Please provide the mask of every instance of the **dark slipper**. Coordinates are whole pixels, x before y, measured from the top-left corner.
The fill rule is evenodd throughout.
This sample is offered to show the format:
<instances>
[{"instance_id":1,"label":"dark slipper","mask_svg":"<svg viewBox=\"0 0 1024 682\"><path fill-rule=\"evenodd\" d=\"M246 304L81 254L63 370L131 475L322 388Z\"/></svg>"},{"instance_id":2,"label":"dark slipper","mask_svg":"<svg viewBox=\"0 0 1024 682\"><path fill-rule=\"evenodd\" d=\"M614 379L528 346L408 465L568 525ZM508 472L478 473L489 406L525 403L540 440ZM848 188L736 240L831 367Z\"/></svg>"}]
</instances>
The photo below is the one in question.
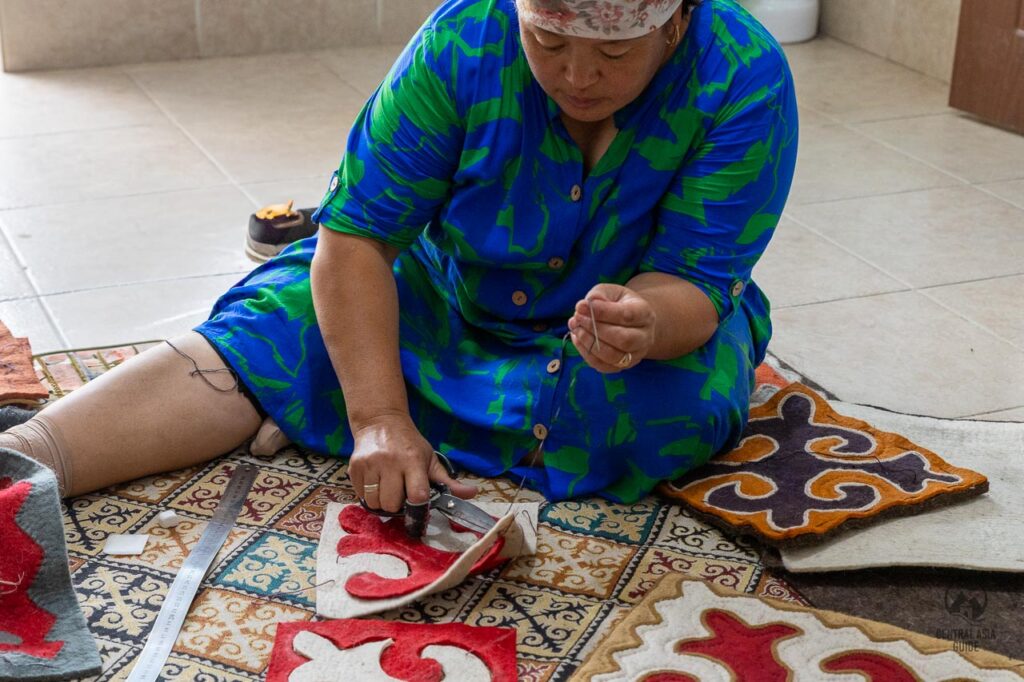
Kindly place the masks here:
<instances>
[{"instance_id":1,"label":"dark slipper","mask_svg":"<svg viewBox=\"0 0 1024 682\"><path fill-rule=\"evenodd\" d=\"M250 216L245 250L248 257L255 262L262 263L275 256L292 243L316 234L318 226L312 219L315 208L293 210L293 200L283 204L266 206Z\"/></svg>"}]
</instances>

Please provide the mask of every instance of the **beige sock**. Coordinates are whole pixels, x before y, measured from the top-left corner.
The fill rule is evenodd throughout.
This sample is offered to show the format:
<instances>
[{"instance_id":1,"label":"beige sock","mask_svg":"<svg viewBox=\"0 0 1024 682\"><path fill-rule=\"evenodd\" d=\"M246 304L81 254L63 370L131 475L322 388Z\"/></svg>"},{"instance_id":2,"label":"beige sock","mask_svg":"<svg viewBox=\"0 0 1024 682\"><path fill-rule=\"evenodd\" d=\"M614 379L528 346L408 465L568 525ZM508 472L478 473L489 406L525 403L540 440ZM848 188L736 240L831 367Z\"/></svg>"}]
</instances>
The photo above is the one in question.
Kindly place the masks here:
<instances>
[{"instance_id":1,"label":"beige sock","mask_svg":"<svg viewBox=\"0 0 1024 682\"><path fill-rule=\"evenodd\" d=\"M251 454L255 456L263 456L267 457L272 456L282 449L290 445L291 441L281 430L273 419L267 417L263 422L259 430L250 445L249 449Z\"/></svg>"},{"instance_id":2,"label":"beige sock","mask_svg":"<svg viewBox=\"0 0 1024 682\"><path fill-rule=\"evenodd\" d=\"M63 495L73 496L145 476L201 464L229 451L251 438L261 426L260 416L248 399L233 387L238 383L214 349L199 333L192 332L172 340L175 348L163 343L120 365L45 408L43 412L26 423L0 434L0 446L20 451L56 471Z\"/></svg>"},{"instance_id":3,"label":"beige sock","mask_svg":"<svg viewBox=\"0 0 1024 682\"><path fill-rule=\"evenodd\" d=\"M72 461L66 443L59 427L44 413L39 413L27 422L16 426L0 434L0 447L14 450L35 460L54 471L62 498L73 486L73 474Z\"/></svg>"}]
</instances>

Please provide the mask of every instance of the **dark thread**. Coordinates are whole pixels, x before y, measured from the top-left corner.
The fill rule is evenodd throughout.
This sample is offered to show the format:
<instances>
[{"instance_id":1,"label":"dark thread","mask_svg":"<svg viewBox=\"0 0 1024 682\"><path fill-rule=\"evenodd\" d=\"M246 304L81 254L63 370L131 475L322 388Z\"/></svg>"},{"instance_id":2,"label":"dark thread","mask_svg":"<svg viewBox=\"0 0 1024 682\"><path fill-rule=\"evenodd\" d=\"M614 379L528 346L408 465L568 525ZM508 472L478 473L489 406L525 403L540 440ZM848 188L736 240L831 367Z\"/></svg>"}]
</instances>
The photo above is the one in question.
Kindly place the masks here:
<instances>
[{"instance_id":1,"label":"dark thread","mask_svg":"<svg viewBox=\"0 0 1024 682\"><path fill-rule=\"evenodd\" d=\"M218 369L200 369L194 359L176 347L172 342L168 340L164 342L173 349L178 355L192 363L194 369L190 373L191 377L199 377L211 388L216 391L222 393L230 393L239 389L239 377L232 369L227 367ZM210 381L207 375L221 373L227 373L233 378L233 385L227 388L218 387Z\"/></svg>"}]
</instances>

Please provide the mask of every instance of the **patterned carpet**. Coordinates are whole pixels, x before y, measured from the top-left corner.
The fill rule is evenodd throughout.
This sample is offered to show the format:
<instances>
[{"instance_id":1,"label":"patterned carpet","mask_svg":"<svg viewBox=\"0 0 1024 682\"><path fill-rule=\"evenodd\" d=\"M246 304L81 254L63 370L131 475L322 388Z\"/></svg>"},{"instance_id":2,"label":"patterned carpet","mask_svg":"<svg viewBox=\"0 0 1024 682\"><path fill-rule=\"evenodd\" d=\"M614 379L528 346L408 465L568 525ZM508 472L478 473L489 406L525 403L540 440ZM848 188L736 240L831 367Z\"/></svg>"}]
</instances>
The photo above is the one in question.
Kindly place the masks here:
<instances>
[{"instance_id":1,"label":"patterned carpet","mask_svg":"<svg viewBox=\"0 0 1024 682\"><path fill-rule=\"evenodd\" d=\"M341 461L287 450L272 458L256 458L241 450L204 466L154 477L67 501L64 521L75 590L103 658L102 680L123 680L140 652L176 571L210 519L233 467L239 462L253 462L262 469L238 522L202 586L164 672L165 678L208 681L261 680L268 664L277 622L312 620L315 551L327 503L355 501ZM679 507L651 497L631 506L613 505L595 498L542 506L538 553L384 617L409 622L463 622L471 625L515 627L519 636L519 677L524 680L562 680L568 678L610 627L634 607L665 573L681 573L736 590L805 603L786 583L767 573L756 546L731 539ZM38 374L55 400L152 345L141 345L38 356L35 361ZM116 558L100 554L109 533L151 533L148 549L142 557ZM483 500L512 502L518 482L500 479L480 482ZM174 530L159 528L154 517L164 509L173 509L185 520ZM522 490L518 500L544 502L538 494Z\"/></svg>"}]
</instances>

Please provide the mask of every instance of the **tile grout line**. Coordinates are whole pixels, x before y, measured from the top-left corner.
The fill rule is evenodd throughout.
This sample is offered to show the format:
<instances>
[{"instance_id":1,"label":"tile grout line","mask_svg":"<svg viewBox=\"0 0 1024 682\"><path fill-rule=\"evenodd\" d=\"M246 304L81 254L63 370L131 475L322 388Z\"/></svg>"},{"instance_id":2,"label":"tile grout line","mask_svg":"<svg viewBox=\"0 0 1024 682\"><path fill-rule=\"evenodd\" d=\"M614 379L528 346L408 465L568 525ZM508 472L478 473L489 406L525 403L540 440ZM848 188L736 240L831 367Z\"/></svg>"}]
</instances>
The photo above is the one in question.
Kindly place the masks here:
<instances>
[{"instance_id":1,"label":"tile grout line","mask_svg":"<svg viewBox=\"0 0 1024 682\"><path fill-rule=\"evenodd\" d=\"M825 234L814 228L799 218L789 214L784 214L785 217L804 228L863 263L882 273L888 277L899 283L909 290L914 290L915 288L913 284L890 272L885 268L880 265L876 264Z\"/></svg>"},{"instance_id":2,"label":"tile grout line","mask_svg":"<svg viewBox=\"0 0 1024 682\"><path fill-rule=\"evenodd\" d=\"M0 142L15 140L23 140L37 138L51 137L61 135L78 135L86 133L118 131L122 130L152 127L152 123L129 123L121 125L104 126L76 129L65 129L23 134L24 135L4 135L0 134Z\"/></svg>"},{"instance_id":3,"label":"tile grout line","mask_svg":"<svg viewBox=\"0 0 1024 682\"><path fill-rule=\"evenodd\" d=\"M962 183L969 186L974 186L971 181L928 161L917 156L869 133L859 129L850 124L843 124L850 130L856 134L861 136L905 156L934 170L957 180ZM948 116L951 114L941 114L941 116Z\"/></svg>"},{"instance_id":4,"label":"tile grout line","mask_svg":"<svg viewBox=\"0 0 1024 682\"><path fill-rule=\"evenodd\" d=\"M866 298L894 293L905 293L909 291L918 293L942 308L992 337L1009 345L1013 348L1020 350L1024 349L995 332L987 327L943 303L927 293L926 289L955 285L960 283L952 283L948 285L932 285L926 288L920 288L890 272L885 268L870 261L849 249L795 217L787 215L789 219L873 268L905 286L905 291L887 292L832 300L819 303L824 303L845 300L852 300ZM817 303L809 303L798 306L787 306L791 308L809 306ZM1018 276L1018 273L1004 276L1007 277Z\"/></svg>"},{"instance_id":5,"label":"tile grout line","mask_svg":"<svg viewBox=\"0 0 1024 682\"><path fill-rule=\"evenodd\" d=\"M82 293L89 293L129 287L212 278L244 275L252 270L244 269L220 272L184 275L116 283L47 292L41 292L35 295L17 296L6 298L0 298L0 303L15 302L36 299L43 299Z\"/></svg>"},{"instance_id":6,"label":"tile grout line","mask_svg":"<svg viewBox=\"0 0 1024 682\"><path fill-rule=\"evenodd\" d=\"M259 208L259 203L253 195L240 185L237 181L223 166L170 112L139 80L133 73L127 73L129 78L164 115L224 177L227 181L247 198L255 208Z\"/></svg>"},{"instance_id":7,"label":"tile grout line","mask_svg":"<svg viewBox=\"0 0 1024 682\"><path fill-rule=\"evenodd\" d=\"M50 308L44 301L37 282L31 273L31 271L19 250L15 246L8 233L6 223L0 220L0 238L5 243L19 265L22 269L22 274L34 293L34 296L18 297L1 301L2 303L26 300L37 302L50 328L60 343L66 346L70 345L67 337Z\"/></svg>"},{"instance_id":8,"label":"tile grout line","mask_svg":"<svg viewBox=\"0 0 1024 682\"><path fill-rule=\"evenodd\" d=\"M1019 204L1015 203L1009 199L998 194L985 187L984 184L995 184L1003 182L1012 182L1020 180L1024 180L1024 176L1020 178L1013 178L1005 180L998 180L988 183L971 185L972 187L1016 208L1024 211L1024 204Z\"/></svg>"},{"instance_id":9,"label":"tile grout line","mask_svg":"<svg viewBox=\"0 0 1024 682\"><path fill-rule=\"evenodd\" d=\"M793 202L791 206L815 206L846 201L854 201L875 198L900 196L906 194L939 190L943 189L960 188L966 186L973 186L958 180L957 184L942 185L938 186L869 194L849 196L806 202Z\"/></svg>"},{"instance_id":10,"label":"tile grout line","mask_svg":"<svg viewBox=\"0 0 1024 682\"><path fill-rule=\"evenodd\" d=\"M1024 346L1020 346L1010 340L1005 338L995 331L975 320L963 313L951 307L932 295L926 290L918 290L919 293L937 305L965 321L994 338L1003 342L1020 351L1024 351Z\"/></svg>"},{"instance_id":11,"label":"tile grout line","mask_svg":"<svg viewBox=\"0 0 1024 682\"><path fill-rule=\"evenodd\" d=\"M0 208L0 217L6 212L10 212L95 203L106 201L166 195L170 194L194 192L211 189L238 188L242 183L237 184L227 180L221 184L209 185L199 185L194 187L178 188L135 193L86 198L75 200L37 204L29 204L5 207ZM329 175L314 175L312 176L292 177L273 180L261 180L243 184L254 185L287 183L299 181L323 181L329 179Z\"/></svg>"}]
</instances>

